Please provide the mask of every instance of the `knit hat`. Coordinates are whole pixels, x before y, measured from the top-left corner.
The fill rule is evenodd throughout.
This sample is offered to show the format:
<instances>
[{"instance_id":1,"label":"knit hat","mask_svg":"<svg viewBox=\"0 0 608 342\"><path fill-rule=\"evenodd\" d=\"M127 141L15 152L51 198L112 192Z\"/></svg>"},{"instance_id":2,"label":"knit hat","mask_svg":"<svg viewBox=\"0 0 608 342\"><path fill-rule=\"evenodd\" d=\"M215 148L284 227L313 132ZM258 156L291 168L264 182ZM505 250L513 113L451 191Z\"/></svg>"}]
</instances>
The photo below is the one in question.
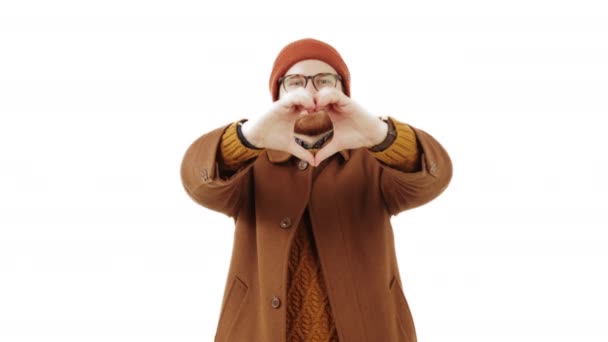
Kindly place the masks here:
<instances>
[{"instance_id":1,"label":"knit hat","mask_svg":"<svg viewBox=\"0 0 608 342\"><path fill-rule=\"evenodd\" d=\"M342 78L343 90L346 95L350 97L350 74L347 66L340 55L337 50L328 44L315 39L307 38L292 42L283 48L279 53L274 62L272 71L270 76L269 85L270 91L273 101L279 100L279 88L278 81L287 71L291 66L300 61L310 59L320 60L332 66Z\"/></svg>"}]
</instances>

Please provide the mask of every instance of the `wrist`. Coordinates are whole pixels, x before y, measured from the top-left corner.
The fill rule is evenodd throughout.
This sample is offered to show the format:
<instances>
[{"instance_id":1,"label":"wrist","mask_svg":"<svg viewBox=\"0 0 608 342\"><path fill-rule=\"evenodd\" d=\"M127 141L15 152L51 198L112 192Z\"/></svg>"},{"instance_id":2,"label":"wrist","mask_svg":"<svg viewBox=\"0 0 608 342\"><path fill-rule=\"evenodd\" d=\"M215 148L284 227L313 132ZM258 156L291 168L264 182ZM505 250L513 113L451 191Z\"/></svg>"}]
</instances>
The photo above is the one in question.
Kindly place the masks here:
<instances>
[{"instance_id":1,"label":"wrist","mask_svg":"<svg viewBox=\"0 0 608 342\"><path fill-rule=\"evenodd\" d=\"M379 152L384 150L391 146L397 137L396 128L394 124L389 117L380 117L383 127L387 131L385 131L383 140L373 146L369 147L370 151L375 152Z\"/></svg>"},{"instance_id":2,"label":"wrist","mask_svg":"<svg viewBox=\"0 0 608 342\"><path fill-rule=\"evenodd\" d=\"M371 147L376 146L382 143L387 137L387 135L389 131L389 127L387 122L382 120L381 118L378 118L376 128L374 131L375 132L372 139L370 139L370 143L368 147Z\"/></svg>"},{"instance_id":3,"label":"wrist","mask_svg":"<svg viewBox=\"0 0 608 342\"><path fill-rule=\"evenodd\" d=\"M242 144L249 148L258 150L262 149L262 144L256 139L254 134L251 133L251 123L247 120L242 120L237 125L237 133Z\"/></svg>"}]
</instances>

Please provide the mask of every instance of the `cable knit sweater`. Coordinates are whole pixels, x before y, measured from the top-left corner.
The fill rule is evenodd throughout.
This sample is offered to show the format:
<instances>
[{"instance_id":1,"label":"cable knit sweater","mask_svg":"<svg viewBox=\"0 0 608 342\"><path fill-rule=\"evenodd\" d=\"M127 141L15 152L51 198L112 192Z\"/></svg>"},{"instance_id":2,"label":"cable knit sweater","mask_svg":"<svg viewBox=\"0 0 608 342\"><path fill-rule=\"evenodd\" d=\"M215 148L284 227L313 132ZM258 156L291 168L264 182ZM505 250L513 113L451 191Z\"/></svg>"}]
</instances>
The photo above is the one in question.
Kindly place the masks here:
<instances>
[{"instance_id":1,"label":"cable knit sweater","mask_svg":"<svg viewBox=\"0 0 608 342\"><path fill-rule=\"evenodd\" d=\"M307 209L298 227L289 255L286 307L287 319L287 341L326 342L339 341L326 288L313 234L311 229ZM370 152L379 160L395 168L405 172L412 172L420 170L420 157L415 134L409 126L390 117L397 131L397 136L393 143L384 151L376 152ZM249 149L238 138L235 121L225 132L220 143L219 160L221 171L230 173L234 172L259 155L263 150ZM318 150L310 149L313 154Z\"/></svg>"}]
</instances>

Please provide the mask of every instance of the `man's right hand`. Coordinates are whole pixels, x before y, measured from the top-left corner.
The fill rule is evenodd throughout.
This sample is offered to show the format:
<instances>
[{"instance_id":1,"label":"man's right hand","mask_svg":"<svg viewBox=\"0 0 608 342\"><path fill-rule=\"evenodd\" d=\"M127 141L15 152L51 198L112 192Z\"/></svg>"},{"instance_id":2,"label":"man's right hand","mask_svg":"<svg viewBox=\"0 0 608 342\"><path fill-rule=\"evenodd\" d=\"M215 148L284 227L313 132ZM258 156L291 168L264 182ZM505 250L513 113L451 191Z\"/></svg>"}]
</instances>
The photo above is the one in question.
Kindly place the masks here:
<instances>
[{"instance_id":1,"label":"man's right hand","mask_svg":"<svg viewBox=\"0 0 608 342\"><path fill-rule=\"evenodd\" d=\"M294 128L296 120L302 115L315 112L316 108L313 96L303 88L289 92L273 103L269 111L261 117L246 121L242 125L241 130L245 138L252 144L257 147L278 150L287 152L307 162L314 166L314 155L295 142L294 135Z\"/></svg>"}]
</instances>

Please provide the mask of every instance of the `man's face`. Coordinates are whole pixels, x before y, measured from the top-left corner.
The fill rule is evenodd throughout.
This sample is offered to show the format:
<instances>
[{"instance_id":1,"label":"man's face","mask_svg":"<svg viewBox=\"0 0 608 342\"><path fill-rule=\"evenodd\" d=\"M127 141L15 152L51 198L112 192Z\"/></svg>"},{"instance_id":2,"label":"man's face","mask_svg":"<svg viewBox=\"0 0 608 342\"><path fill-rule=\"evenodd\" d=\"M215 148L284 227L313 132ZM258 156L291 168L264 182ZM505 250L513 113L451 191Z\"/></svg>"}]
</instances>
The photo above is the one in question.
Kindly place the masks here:
<instances>
[{"instance_id":1,"label":"man's face","mask_svg":"<svg viewBox=\"0 0 608 342\"><path fill-rule=\"evenodd\" d=\"M306 115L302 113L300 118L296 120L294 128L295 133L303 134L313 136L326 132L332 129L332 122L328 115L325 111L320 111L315 113ZM322 61L316 60L303 60L293 65L284 75L297 74L312 76L321 73L333 73L337 74L336 70L328 64ZM317 92L310 79L305 89L313 95ZM279 98L285 95L286 92L282 85L279 88ZM340 81L336 86L338 89L342 90L342 85Z\"/></svg>"}]
</instances>

